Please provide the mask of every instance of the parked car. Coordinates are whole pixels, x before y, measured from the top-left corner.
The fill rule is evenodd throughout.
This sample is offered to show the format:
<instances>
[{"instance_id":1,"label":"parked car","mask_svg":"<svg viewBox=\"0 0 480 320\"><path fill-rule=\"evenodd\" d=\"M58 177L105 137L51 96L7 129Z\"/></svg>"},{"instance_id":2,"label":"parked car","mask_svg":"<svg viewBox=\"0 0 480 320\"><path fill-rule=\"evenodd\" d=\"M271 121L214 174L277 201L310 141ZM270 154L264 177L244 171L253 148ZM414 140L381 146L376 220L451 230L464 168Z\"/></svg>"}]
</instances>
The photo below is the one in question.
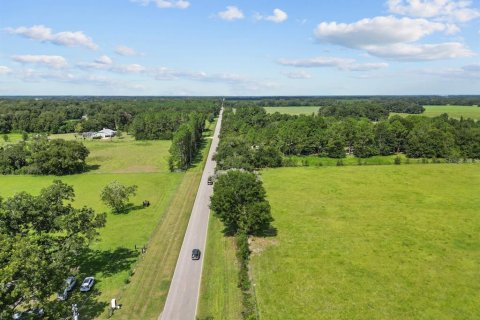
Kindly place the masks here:
<instances>
[{"instance_id":1,"label":"parked car","mask_svg":"<svg viewBox=\"0 0 480 320\"><path fill-rule=\"evenodd\" d=\"M90 291L93 286L95 281L94 277L86 277L83 281L81 286L80 289L81 292L86 292Z\"/></svg>"},{"instance_id":2,"label":"parked car","mask_svg":"<svg viewBox=\"0 0 480 320\"><path fill-rule=\"evenodd\" d=\"M25 311L19 311L14 313L12 317L12 319L16 320L27 319L35 318L39 318L43 317L44 313L44 310L42 309L29 309Z\"/></svg>"},{"instance_id":3,"label":"parked car","mask_svg":"<svg viewBox=\"0 0 480 320\"><path fill-rule=\"evenodd\" d=\"M207 180L207 184L209 185L213 185L214 181L214 180L213 176L209 176Z\"/></svg>"},{"instance_id":4,"label":"parked car","mask_svg":"<svg viewBox=\"0 0 480 320\"><path fill-rule=\"evenodd\" d=\"M200 258L201 253L199 249L193 249L192 252L192 260L199 260Z\"/></svg>"},{"instance_id":5,"label":"parked car","mask_svg":"<svg viewBox=\"0 0 480 320\"><path fill-rule=\"evenodd\" d=\"M67 299L68 298L68 294L74 287L76 283L76 281L75 277L71 276L67 278L65 282L66 286L65 286L64 290L58 293L58 299L63 301Z\"/></svg>"}]
</instances>

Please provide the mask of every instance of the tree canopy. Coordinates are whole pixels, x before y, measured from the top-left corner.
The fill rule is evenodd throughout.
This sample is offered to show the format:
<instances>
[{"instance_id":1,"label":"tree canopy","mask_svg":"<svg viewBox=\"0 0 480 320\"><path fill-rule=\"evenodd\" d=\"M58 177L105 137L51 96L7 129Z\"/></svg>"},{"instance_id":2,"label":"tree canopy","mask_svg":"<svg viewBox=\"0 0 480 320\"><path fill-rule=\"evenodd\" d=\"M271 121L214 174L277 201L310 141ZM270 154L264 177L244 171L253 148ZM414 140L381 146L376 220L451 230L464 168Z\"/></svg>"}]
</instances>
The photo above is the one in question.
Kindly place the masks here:
<instances>
[{"instance_id":1,"label":"tree canopy","mask_svg":"<svg viewBox=\"0 0 480 320\"><path fill-rule=\"evenodd\" d=\"M214 212L225 225L228 230L233 233L241 232L251 234L266 229L273 220L270 211L270 206L265 197L266 193L261 182L255 174L238 170L232 170L219 177L214 186L214 193L211 199L211 208Z\"/></svg>"},{"instance_id":2,"label":"tree canopy","mask_svg":"<svg viewBox=\"0 0 480 320\"><path fill-rule=\"evenodd\" d=\"M51 318L60 318L61 307L56 300L51 299L52 294L58 292L62 287L66 278L78 264L78 257L98 234L97 229L105 225L105 214L99 214L89 207L74 208L71 204L75 197L73 188L58 180L50 186L42 190L37 197L24 192L16 194L12 197L0 201L0 319L11 319L12 315L18 308L37 307L44 308ZM61 315L65 316L65 309Z\"/></svg>"}]
</instances>

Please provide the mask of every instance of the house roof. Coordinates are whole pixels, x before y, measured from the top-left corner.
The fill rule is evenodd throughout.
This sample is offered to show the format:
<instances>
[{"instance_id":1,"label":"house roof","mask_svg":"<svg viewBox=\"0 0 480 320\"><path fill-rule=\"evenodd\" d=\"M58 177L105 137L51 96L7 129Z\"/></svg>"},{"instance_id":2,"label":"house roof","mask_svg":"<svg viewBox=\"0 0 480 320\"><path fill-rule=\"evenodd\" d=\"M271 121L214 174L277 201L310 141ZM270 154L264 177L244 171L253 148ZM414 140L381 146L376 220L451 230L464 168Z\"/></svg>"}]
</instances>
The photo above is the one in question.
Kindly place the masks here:
<instances>
[{"instance_id":1,"label":"house roof","mask_svg":"<svg viewBox=\"0 0 480 320\"><path fill-rule=\"evenodd\" d=\"M103 128L103 129L98 132L98 133L102 134L106 134L110 135L111 134L116 133L116 131L106 128Z\"/></svg>"}]
</instances>

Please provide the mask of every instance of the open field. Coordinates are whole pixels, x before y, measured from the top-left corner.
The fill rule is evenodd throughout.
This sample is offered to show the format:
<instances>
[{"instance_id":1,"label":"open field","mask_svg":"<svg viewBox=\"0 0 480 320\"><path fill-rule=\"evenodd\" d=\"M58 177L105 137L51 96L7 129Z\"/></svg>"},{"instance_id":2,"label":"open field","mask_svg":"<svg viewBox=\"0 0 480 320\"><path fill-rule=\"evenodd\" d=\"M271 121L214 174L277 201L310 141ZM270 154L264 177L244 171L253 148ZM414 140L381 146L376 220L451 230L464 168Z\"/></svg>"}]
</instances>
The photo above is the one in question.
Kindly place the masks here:
<instances>
[{"instance_id":1,"label":"open field","mask_svg":"<svg viewBox=\"0 0 480 320\"><path fill-rule=\"evenodd\" d=\"M461 117L466 118L471 118L476 120L480 120L480 107L474 106L451 106L453 105L446 106L442 106L423 106L426 110L421 115L429 117L434 117L446 113L452 118L460 119ZM409 114L398 114L402 116L406 116ZM394 115L395 113L390 114Z\"/></svg>"},{"instance_id":2,"label":"open field","mask_svg":"<svg viewBox=\"0 0 480 320\"><path fill-rule=\"evenodd\" d=\"M202 279L201 292L197 315L199 319L204 319L210 316L216 319L241 320L242 298L241 292L238 287L238 275L239 267L237 262L234 237L225 237L223 233L223 225L218 218L212 216L210 218Z\"/></svg>"},{"instance_id":3,"label":"open field","mask_svg":"<svg viewBox=\"0 0 480 320\"><path fill-rule=\"evenodd\" d=\"M83 174L59 177L49 176L0 176L0 197L7 197L22 191L36 194L55 179L59 179L73 186L76 194L75 206L89 206L100 212L107 212L107 226L100 230L99 241L93 243L81 266L81 272L89 275L94 274L96 278L95 289L99 291L97 301L102 302L96 309L87 311L80 307L80 312L89 318L107 318L106 306L113 296L125 307L115 317L132 320L141 314L141 319L156 319L163 306L181 243L203 168L202 161L205 157L209 144L207 140L194 168L185 173L169 173L167 166L168 149L171 141L135 141L129 137L121 139L87 141L83 142L91 152L87 160L91 170ZM126 214L113 214L100 200L101 189L114 179L128 185L134 184L138 185L137 195L130 199L134 208ZM151 206L147 208L140 207L144 199L150 200ZM140 249L144 245L148 246L146 255L140 255ZM209 135L212 131L207 131L204 135Z\"/></svg>"},{"instance_id":4,"label":"open field","mask_svg":"<svg viewBox=\"0 0 480 320\"><path fill-rule=\"evenodd\" d=\"M278 233L275 238L257 238L253 243L251 264L261 319L476 319L480 317L480 232L480 199L477 194L480 189L480 164L448 165L431 165L300 168L287 168L264 170L262 175Z\"/></svg>"},{"instance_id":5,"label":"open field","mask_svg":"<svg viewBox=\"0 0 480 320\"><path fill-rule=\"evenodd\" d=\"M268 114L269 113L273 113L278 112L280 113L294 115L305 114L309 115L313 113L317 113L320 107L316 106L293 106L291 107L264 107Z\"/></svg>"}]
</instances>

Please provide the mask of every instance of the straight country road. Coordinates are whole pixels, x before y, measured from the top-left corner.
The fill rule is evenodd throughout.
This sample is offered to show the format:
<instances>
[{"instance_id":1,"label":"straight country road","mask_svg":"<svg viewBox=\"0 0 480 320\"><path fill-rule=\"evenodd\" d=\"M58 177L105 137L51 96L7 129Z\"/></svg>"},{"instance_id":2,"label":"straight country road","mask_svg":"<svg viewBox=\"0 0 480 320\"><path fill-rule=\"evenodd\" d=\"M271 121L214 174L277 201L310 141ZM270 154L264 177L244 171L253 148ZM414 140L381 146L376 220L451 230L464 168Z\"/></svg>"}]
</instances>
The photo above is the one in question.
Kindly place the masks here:
<instances>
[{"instance_id":1,"label":"straight country road","mask_svg":"<svg viewBox=\"0 0 480 320\"><path fill-rule=\"evenodd\" d=\"M207 184L208 177L214 174L216 163L212 158L216 151L219 141L219 135L222 122L223 108L222 106L214 133L213 138L196 197L190 218L172 280L163 312L159 315L159 320L195 320L196 312L199 296L206 240L210 211L210 197L213 192L213 186ZM201 256L199 260L191 260L192 250L196 248L201 250Z\"/></svg>"}]
</instances>

